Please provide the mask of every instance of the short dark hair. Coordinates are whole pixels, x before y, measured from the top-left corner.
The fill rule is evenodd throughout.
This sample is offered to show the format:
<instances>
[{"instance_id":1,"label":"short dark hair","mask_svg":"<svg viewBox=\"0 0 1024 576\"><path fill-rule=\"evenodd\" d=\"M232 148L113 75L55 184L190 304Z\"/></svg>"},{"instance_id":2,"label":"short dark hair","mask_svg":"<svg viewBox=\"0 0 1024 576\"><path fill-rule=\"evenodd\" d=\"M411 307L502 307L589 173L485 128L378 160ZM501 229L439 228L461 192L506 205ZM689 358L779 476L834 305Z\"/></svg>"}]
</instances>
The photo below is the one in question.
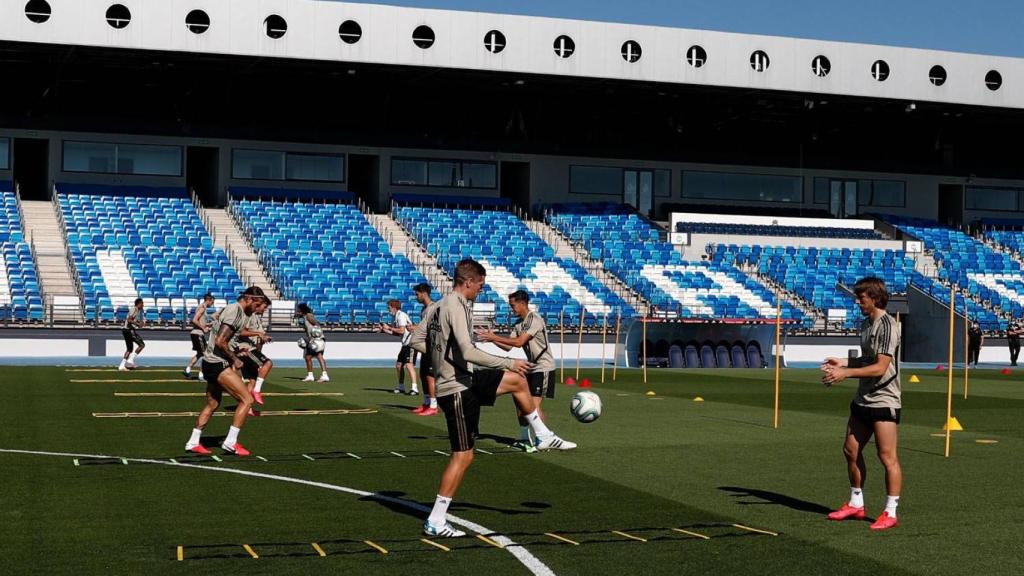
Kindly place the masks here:
<instances>
[{"instance_id":1,"label":"short dark hair","mask_svg":"<svg viewBox=\"0 0 1024 576\"><path fill-rule=\"evenodd\" d=\"M394 308L398 310L401 310L402 306L402 302L400 300L396 299L392 299L387 302L388 307L389 306Z\"/></svg>"},{"instance_id":2,"label":"short dark hair","mask_svg":"<svg viewBox=\"0 0 1024 576\"><path fill-rule=\"evenodd\" d=\"M240 294L239 299L246 297L257 299L263 299L269 302L270 300L259 286L251 286L247 288Z\"/></svg>"},{"instance_id":3,"label":"short dark hair","mask_svg":"<svg viewBox=\"0 0 1024 576\"><path fill-rule=\"evenodd\" d=\"M311 308L305 303L299 303L296 308L298 312L304 315L312 313Z\"/></svg>"},{"instance_id":4,"label":"short dark hair","mask_svg":"<svg viewBox=\"0 0 1024 576\"><path fill-rule=\"evenodd\" d=\"M509 300L520 302L529 303L530 299L528 292L524 290L516 290L516 291L508 295Z\"/></svg>"},{"instance_id":5,"label":"short dark hair","mask_svg":"<svg viewBox=\"0 0 1024 576\"><path fill-rule=\"evenodd\" d=\"M431 293L432 289L431 285L425 282L414 285L413 289L415 293Z\"/></svg>"},{"instance_id":6,"label":"short dark hair","mask_svg":"<svg viewBox=\"0 0 1024 576\"><path fill-rule=\"evenodd\" d=\"M214 295L211 293L207 292L207 293L203 295L202 299L204 300L209 299L215 299Z\"/></svg>"},{"instance_id":7,"label":"short dark hair","mask_svg":"<svg viewBox=\"0 0 1024 576\"><path fill-rule=\"evenodd\" d=\"M145 301L140 297L135 299L134 304L136 306L137 306Z\"/></svg>"},{"instance_id":8,"label":"short dark hair","mask_svg":"<svg viewBox=\"0 0 1024 576\"><path fill-rule=\"evenodd\" d=\"M458 262L455 269L455 277L454 282L456 286L462 285L468 280L473 280L486 276L486 269L478 262L472 259L467 258Z\"/></svg>"},{"instance_id":9,"label":"short dark hair","mask_svg":"<svg viewBox=\"0 0 1024 576\"><path fill-rule=\"evenodd\" d=\"M883 280L876 277L866 277L857 281L853 288L854 294L858 296L865 295L873 300L877 308L885 310L889 300L889 293Z\"/></svg>"}]
</instances>

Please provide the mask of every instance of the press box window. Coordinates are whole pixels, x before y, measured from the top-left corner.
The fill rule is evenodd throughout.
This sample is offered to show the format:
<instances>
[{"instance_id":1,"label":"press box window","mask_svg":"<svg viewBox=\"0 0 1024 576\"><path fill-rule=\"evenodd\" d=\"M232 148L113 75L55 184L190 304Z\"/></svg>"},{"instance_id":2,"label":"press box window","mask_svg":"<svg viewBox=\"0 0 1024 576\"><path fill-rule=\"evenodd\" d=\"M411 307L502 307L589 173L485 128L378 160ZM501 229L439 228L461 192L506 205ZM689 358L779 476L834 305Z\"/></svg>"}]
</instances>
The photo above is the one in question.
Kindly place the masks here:
<instances>
[{"instance_id":1,"label":"press box window","mask_svg":"<svg viewBox=\"0 0 1024 576\"><path fill-rule=\"evenodd\" d=\"M393 185L489 189L497 189L497 166L493 163L451 160L403 159L396 158L391 161L391 181Z\"/></svg>"},{"instance_id":2,"label":"press box window","mask_svg":"<svg viewBox=\"0 0 1024 576\"><path fill-rule=\"evenodd\" d=\"M83 172L113 174L165 176L182 176L182 147L170 146L64 141L63 146L62 169L67 172Z\"/></svg>"},{"instance_id":3,"label":"press box window","mask_svg":"<svg viewBox=\"0 0 1024 576\"><path fill-rule=\"evenodd\" d=\"M0 138L0 170L10 170L10 140L7 138Z\"/></svg>"}]
</instances>

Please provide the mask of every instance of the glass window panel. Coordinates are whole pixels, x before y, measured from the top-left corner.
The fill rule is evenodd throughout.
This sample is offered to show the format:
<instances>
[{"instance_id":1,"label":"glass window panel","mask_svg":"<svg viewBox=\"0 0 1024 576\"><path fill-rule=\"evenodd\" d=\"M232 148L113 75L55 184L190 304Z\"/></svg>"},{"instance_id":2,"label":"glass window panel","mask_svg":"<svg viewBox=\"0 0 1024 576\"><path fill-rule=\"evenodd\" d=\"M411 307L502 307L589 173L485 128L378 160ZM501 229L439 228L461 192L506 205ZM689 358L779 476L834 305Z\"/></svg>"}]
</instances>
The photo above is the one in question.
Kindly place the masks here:
<instances>
[{"instance_id":1,"label":"glass window panel","mask_svg":"<svg viewBox=\"0 0 1024 576\"><path fill-rule=\"evenodd\" d=\"M857 198L859 206L868 206L872 205L872 180L857 180L858 188L858 194Z\"/></svg>"},{"instance_id":2,"label":"glass window panel","mask_svg":"<svg viewBox=\"0 0 1024 576\"><path fill-rule=\"evenodd\" d=\"M624 183L623 202L638 209L638 192L637 171L627 170L624 173Z\"/></svg>"},{"instance_id":3,"label":"glass window panel","mask_svg":"<svg viewBox=\"0 0 1024 576\"><path fill-rule=\"evenodd\" d=\"M570 192L580 194L596 194L620 196L623 192L623 172L622 168L604 167L570 166Z\"/></svg>"},{"instance_id":4,"label":"glass window panel","mask_svg":"<svg viewBox=\"0 0 1024 576\"><path fill-rule=\"evenodd\" d=\"M829 180L826 178L816 177L813 181L813 204L829 204Z\"/></svg>"},{"instance_id":5,"label":"glass window panel","mask_svg":"<svg viewBox=\"0 0 1024 576\"><path fill-rule=\"evenodd\" d=\"M174 146L119 144L117 148L117 156L118 174L169 176L180 176L182 172L182 147Z\"/></svg>"},{"instance_id":6,"label":"glass window panel","mask_svg":"<svg viewBox=\"0 0 1024 576\"><path fill-rule=\"evenodd\" d=\"M330 182L344 182L344 157L336 155L314 155L289 153L286 157L286 179L291 180L317 181Z\"/></svg>"},{"instance_id":7,"label":"glass window panel","mask_svg":"<svg viewBox=\"0 0 1024 576\"><path fill-rule=\"evenodd\" d=\"M457 185L458 176L457 171L457 164L454 162L432 161L429 164L429 186L453 187Z\"/></svg>"},{"instance_id":8,"label":"glass window panel","mask_svg":"<svg viewBox=\"0 0 1024 576\"><path fill-rule=\"evenodd\" d=\"M652 193L653 191L653 173L649 171L641 171L639 174L639 203L638 208L641 213L648 214L652 211L653 205Z\"/></svg>"},{"instance_id":9,"label":"glass window panel","mask_svg":"<svg viewBox=\"0 0 1024 576\"><path fill-rule=\"evenodd\" d=\"M655 170L654 173L655 177L654 186L654 196L659 197L671 197L671 170Z\"/></svg>"},{"instance_id":10,"label":"glass window panel","mask_svg":"<svg viewBox=\"0 0 1024 576\"><path fill-rule=\"evenodd\" d=\"M1007 211L1018 211L1018 190L1007 188L966 187L966 200L965 205L967 209L976 210Z\"/></svg>"},{"instance_id":11,"label":"glass window panel","mask_svg":"<svg viewBox=\"0 0 1024 576\"><path fill-rule=\"evenodd\" d=\"M427 161L421 160L393 159L391 163L391 178L392 184L399 185L416 185L423 186L427 185Z\"/></svg>"},{"instance_id":12,"label":"glass window panel","mask_svg":"<svg viewBox=\"0 0 1024 576\"><path fill-rule=\"evenodd\" d=\"M691 171L684 171L682 195L686 198L698 199L801 203L802 199L802 182L801 177Z\"/></svg>"},{"instance_id":13,"label":"glass window panel","mask_svg":"<svg viewBox=\"0 0 1024 576\"><path fill-rule=\"evenodd\" d=\"M238 179L284 180L284 153L275 151L245 150L237 149L233 151L233 160L232 177Z\"/></svg>"},{"instance_id":14,"label":"glass window panel","mask_svg":"<svg viewBox=\"0 0 1024 576\"><path fill-rule=\"evenodd\" d=\"M858 181L844 181L845 198L844 205L844 217L853 216L857 214L858 202Z\"/></svg>"},{"instance_id":15,"label":"glass window panel","mask_svg":"<svg viewBox=\"0 0 1024 576\"><path fill-rule=\"evenodd\" d=\"M115 173L116 148L115 144L65 141L63 145L63 170L70 172L82 172Z\"/></svg>"},{"instance_id":16,"label":"glass window panel","mask_svg":"<svg viewBox=\"0 0 1024 576\"><path fill-rule=\"evenodd\" d=\"M10 170L10 140L7 138L0 138L0 170Z\"/></svg>"},{"instance_id":17,"label":"glass window panel","mask_svg":"<svg viewBox=\"0 0 1024 576\"><path fill-rule=\"evenodd\" d=\"M875 180L873 184L872 200L871 205L878 207L905 207L905 183L901 181L897 181Z\"/></svg>"},{"instance_id":18,"label":"glass window panel","mask_svg":"<svg viewBox=\"0 0 1024 576\"><path fill-rule=\"evenodd\" d=\"M474 163L468 162L462 164L462 186L473 188L490 188L492 189L497 187L497 165L488 163Z\"/></svg>"}]
</instances>

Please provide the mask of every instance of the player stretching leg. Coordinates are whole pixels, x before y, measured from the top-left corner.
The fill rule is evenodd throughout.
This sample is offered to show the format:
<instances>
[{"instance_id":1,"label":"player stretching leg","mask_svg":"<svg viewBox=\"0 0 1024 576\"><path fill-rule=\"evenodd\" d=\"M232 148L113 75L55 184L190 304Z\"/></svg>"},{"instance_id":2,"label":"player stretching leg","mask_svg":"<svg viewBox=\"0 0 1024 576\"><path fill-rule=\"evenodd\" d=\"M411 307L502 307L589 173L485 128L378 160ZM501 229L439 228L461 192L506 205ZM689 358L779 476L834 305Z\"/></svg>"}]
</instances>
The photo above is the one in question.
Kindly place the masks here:
<instances>
[{"instance_id":1,"label":"player stretching leg","mask_svg":"<svg viewBox=\"0 0 1024 576\"><path fill-rule=\"evenodd\" d=\"M207 383L206 404L200 413L195 427L185 447L186 451L202 454L211 452L200 443L202 432L214 412L219 407L224 390L239 402L234 413L232 424L221 447L226 452L246 457L251 453L238 442L238 436L253 402L252 396L237 371L241 368L242 362L231 348L231 340L245 325L247 319L262 301L267 299L261 288L253 286L243 292L236 303L227 306L218 314L205 350L202 369Z\"/></svg>"},{"instance_id":2,"label":"player stretching leg","mask_svg":"<svg viewBox=\"0 0 1024 576\"><path fill-rule=\"evenodd\" d=\"M271 336L267 335L261 318L270 305L269 300L263 300L258 305L237 338L238 355L243 361L242 374L243 378L246 382L256 404L260 405L264 404L261 392L262 386L273 365L270 359L263 355L261 351L264 343L273 341Z\"/></svg>"},{"instance_id":3,"label":"player stretching leg","mask_svg":"<svg viewBox=\"0 0 1024 576\"><path fill-rule=\"evenodd\" d=\"M473 459L481 406L492 406L498 395L511 394L540 441L540 448L573 449L576 445L561 439L546 426L534 408L524 374L534 366L526 361L494 356L481 351L474 346L472 330L472 303L484 285L486 272L483 266L467 258L456 265L454 291L443 299L432 316L421 322L414 334L411 344L421 353L430 352L435 372L439 404L445 415L452 453L441 479L436 500L424 527L424 533L430 536L458 537L466 535L446 521L447 510ZM490 369L473 369L473 365Z\"/></svg>"},{"instance_id":4,"label":"player stretching leg","mask_svg":"<svg viewBox=\"0 0 1024 576\"><path fill-rule=\"evenodd\" d=\"M212 294L206 293L203 297L190 322L191 329L190 336L192 344L192 348L195 353L191 358L183 372L186 378L192 378L192 369L194 365L202 359L205 349L205 341L210 329L210 324L207 317L209 308L214 304L214 298ZM203 374L200 372L197 379L203 379Z\"/></svg>"},{"instance_id":5,"label":"player stretching leg","mask_svg":"<svg viewBox=\"0 0 1024 576\"><path fill-rule=\"evenodd\" d=\"M513 328L510 337L500 336L489 331L479 331L478 336L481 341L490 342L507 351L515 347L521 348L525 351L528 361L535 366L526 377L537 413L544 420L541 404L544 398L554 398L555 388L555 362L549 347L548 335L544 318L529 309L529 294L525 291L519 290L507 296L513 312L520 320ZM535 442L530 436L530 427L521 411L519 411L520 436L512 446L527 452L536 452Z\"/></svg>"},{"instance_id":6,"label":"player stretching leg","mask_svg":"<svg viewBox=\"0 0 1024 576\"><path fill-rule=\"evenodd\" d=\"M431 363L431 354L419 354L420 358L419 375L423 393L423 403L411 412L421 416L433 416L438 414L438 407L436 396L435 380ZM432 301L431 296L432 287L426 283L420 283L413 288L417 301L422 305L421 316L421 324L424 323L424 319L433 313L439 304Z\"/></svg>"},{"instance_id":7,"label":"player stretching leg","mask_svg":"<svg viewBox=\"0 0 1024 576\"><path fill-rule=\"evenodd\" d=\"M136 368L135 361L137 357L145 347L145 342L138 333L136 329L145 325L143 298L136 298L133 306L129 311L122 328L122 334L126 345L126 349L121 362L118 367L119 372ZM134 351L132 350L133 344L136 346Z\"/></svg>"},{"instance_id":8,"label":"player stretching leg","mask_svg":"<svg viewBox=\"0 0 1024 576\"><path fill-rule=\"evenodd\" d=\"M866 466L862 452L873 435L876 440L877 454L885 469L885 483L888 495L884 512L869 526L873 530L884 530L898 526L897 511L902 485L902 471L897 455L898 426L901 416L901 389L898 360L900 340L899 328L894 319L885 312L889 296L883 280L875 278L863 278L853 286L856 302L865 318L861 326L861 357L854 359L828 358L821 367L825 374L822 381L828 387L850 378L859 378L858 390L850 406L850 414L843 451L846 458L851 489L849 502L827 516L830 520L864 519L866 515L864 504L863 485L866 475Z\"/></svg>"}]
</instances>

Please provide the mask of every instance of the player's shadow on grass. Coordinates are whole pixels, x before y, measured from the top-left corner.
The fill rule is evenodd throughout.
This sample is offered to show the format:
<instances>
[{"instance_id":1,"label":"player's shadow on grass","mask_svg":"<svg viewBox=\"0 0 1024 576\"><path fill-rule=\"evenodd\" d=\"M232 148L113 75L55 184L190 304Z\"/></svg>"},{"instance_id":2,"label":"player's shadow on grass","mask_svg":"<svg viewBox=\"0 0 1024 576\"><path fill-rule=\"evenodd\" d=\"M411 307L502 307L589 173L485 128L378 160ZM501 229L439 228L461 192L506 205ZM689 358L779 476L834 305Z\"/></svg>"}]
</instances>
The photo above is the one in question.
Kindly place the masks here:
<instances>
[{"instance_id":1,"label":"player's shadow on grass","mask_svg":"<svg viewBox=\"0 0 1024 576\"><path fill-rule=\"evenodd\" d=\"M736 498L755 498L762 501L739 501L739 505L763 505L767 504L780 505L798 511L824 515L830 513L831 509L823 505L795 498L779 493L757 489L728 486L719 486L719 490L730 492Z\"/></svg>"},{"instance_id":2,"label":"player's shadow on grass","mask_svg":"<svg viewBox=\"0 0 1024 576\"><path fill-rule=\"evenodd\" d=\"M420 519L426 518L433 503L420 503L426 511L410 508L407 504L394 501L401 500L405 502L416 502L406 497L407 493L400 491L379 491L374 494L360 498L361 501L374 502L394 512ZM451 504L451 511L475 510L496 512L507 515L541 514L540 510L524 510L508 509L456 501ZM531 508L537 508L536 502Z\"/></svg>"},{"instance_id":3,"label":"player's shadow on grass","mask_svg":"<svg viewBox=\"0 0 1024 576\"><path fill-rule=\"evenodd\" d=\"M510 445L516 441L515 438L486 433L482 433L477 436L478 439L483 440L491 440L495 442L506 446Z\"/></svg>"},{"instance_id":4,"label":"player's shadow on grass","mask_svg":"<svg viewBox=\"0 0 1024 576\"><path fill-rule=\"evenodd\" d=\"M363 388L364 391L375 392L381 392L397 396L407 395L405 394L395 394L393 389L387 388Z\"/></svg>"}]
</instances>

